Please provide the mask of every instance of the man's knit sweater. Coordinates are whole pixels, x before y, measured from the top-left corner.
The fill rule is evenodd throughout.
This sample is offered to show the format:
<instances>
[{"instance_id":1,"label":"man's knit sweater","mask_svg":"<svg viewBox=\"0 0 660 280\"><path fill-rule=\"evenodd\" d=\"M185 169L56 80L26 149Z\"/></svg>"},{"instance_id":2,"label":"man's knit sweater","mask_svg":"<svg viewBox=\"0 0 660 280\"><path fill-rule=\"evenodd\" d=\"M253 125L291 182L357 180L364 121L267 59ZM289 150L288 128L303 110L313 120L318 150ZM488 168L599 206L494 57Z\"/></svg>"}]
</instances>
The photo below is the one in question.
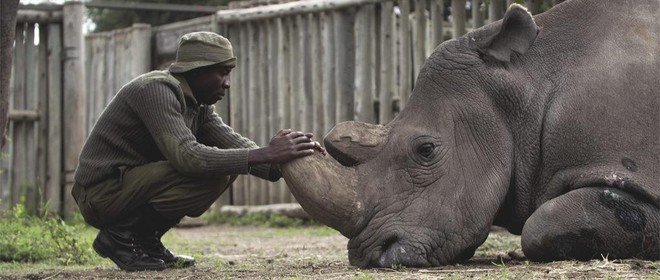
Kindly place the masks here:
<instances>
[{"instance_id":1,"label":"man's knit sweater","mask_svg":"<svg viewBox=\"0 0 660 280\"><path fill-rule=\"evenodd\" d=\"M173 75L166 71L154 71L138 77L121 88L99 117L82 150L78 167L75 174L75 181L82 186L88 187L112 178L119 178L121 170L159 161L167 161L184 176L205 177L248 173L248 150L258 148L254 142L234 132L214 111L214 105L207 106L198 104L183 76ZM270 172L270 165L259 165L251 168L249 173L273 181L279 179L279 172Z\"/></svg>"}]
</instances>

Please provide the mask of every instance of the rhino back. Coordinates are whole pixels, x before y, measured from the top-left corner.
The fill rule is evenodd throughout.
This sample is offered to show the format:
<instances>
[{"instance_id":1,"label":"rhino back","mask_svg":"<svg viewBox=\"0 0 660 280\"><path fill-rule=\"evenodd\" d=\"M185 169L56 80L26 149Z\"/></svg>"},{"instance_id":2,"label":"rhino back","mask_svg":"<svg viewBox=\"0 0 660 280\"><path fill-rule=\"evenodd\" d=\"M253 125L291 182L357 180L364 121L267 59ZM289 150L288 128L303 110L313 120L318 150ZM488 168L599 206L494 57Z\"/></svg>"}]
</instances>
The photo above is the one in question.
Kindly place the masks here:
<instances>
[{"instance_id":1,"label":"rhino back","mask_svg":"<svg viewBox=\"0 0 660 280\"><path fill-rule=\"evenodd\" d=\"M550 67L555 76L544 107L541 137L540 163L535 184L537 188L532 193L535 207L570 190L604 183L626 189L658 205L660 201L660 188L658 179L660 146L660 114L660 64L658 59L660 36L660 1L654 0L626 1L592 1L568 1L563 7L537 17L537 22L541 29L538 46L532 48L530 56L544 67Z\"/></svg>"}]
</instances>

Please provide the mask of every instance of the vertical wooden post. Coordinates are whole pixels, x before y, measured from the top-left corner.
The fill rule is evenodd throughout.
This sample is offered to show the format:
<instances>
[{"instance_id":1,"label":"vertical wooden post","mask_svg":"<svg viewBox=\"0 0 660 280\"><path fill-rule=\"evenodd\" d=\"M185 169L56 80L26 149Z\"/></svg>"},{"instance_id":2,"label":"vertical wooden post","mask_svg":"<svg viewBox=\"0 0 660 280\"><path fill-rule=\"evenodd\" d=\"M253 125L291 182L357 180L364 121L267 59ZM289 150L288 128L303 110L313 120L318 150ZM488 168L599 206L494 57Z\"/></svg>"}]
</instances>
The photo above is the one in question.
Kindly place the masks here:
<instances>
[{"instance_id":1,"label":"vertical wooden post","mask_svg":"<svg viewBox=\"0 0 660 280\"><path fill-rule=\"evenodd\" d=\"M426 5L425 6L426 1L422 0L415 0L415 9L414 16L415 14L414 36L413 40L414 52L414 75L416 78L426 58L425 49L426 42L425 38L426 30L426 21L425 17Z\"/></svg>"},{"instance_id":2,"label":"vertical wooden post","mask_svg":"<svg viewBox=\"0 0 660 280\"><path fill-rule=\"evenodd\" d=\"M85 112L85 75L83 63L84 54L82 28L84 6L82 2L76 1L64 2L63 10L64 30L63 34L64 36L63 46L64 54L63 58L64 98L64 171L65 174L64 216L68 217L74 212L75 204L70 194L71 189L73 185L74 173L78 163L78 158L85 139L85 129L86 125Z\"/></svg>"},{"instance_id":3,"label":"vertical wooden post","mask_svg":"<svg viewBox=\"0 0 660 280\"><path fill-rule=\"evenodd\" d=\"M133 25L129 30L128 36L130 45L128 50L130 53L129 59L130 69L131 70L128 76L128 80L123 82L122 84L126 83L139 75L149 72L151 69L151 28L149 24L133 24Z\"/></svg>"},{"instance_id":4,"label":"vertical wooden post","mask_svg":"<svg viewBox=\"0 0 660 280\"><path fill-rule=\"evenodd\" d=\"M270 135L266 136L272 136L281 129L281 114L279 102L280 96L279 87L281 82L278 80L279 40L279 35L280 27L278 24L280 18L268 19L266 23L267 35L267 43L264 45L268 46L267 51L267 70L268 88L265 95L269 96L268 108L269 114L268 124ZM280 182L270 184L264 192L268 193L268 203L281 203L280 197L280 193L283 188L286 189L286 185L282 182L285 180L280 180Z\"/></svg>"},{"instance_id":5,"label":"vertical wooden post","mask_svg":"<svg viewBox=\"0 0 660 280\"><path fill-rule=\"evenodd\" d=\"M259 87L257 95L258 99L255 101L259 104L258 111L253 113L254 120L261 123L261 127L255 136L250 136L258 138L257 142L259 146L267 145L271 135L271 129L269 125L270 113L270 109L269 104L271 99L269 90L268 67L268 41L268 24L264 19L255 23L257 36L256 39L258 50L257 71L259 71L258 81ZM257 205L269 204L269 189L271 182L255 177L257 181Z\"/></svg>"},{"instance_id":6,"label":"vertical wooden post","mask_svg":"<svg viewBox=\"0 0 660 280\"><path fill-rule=\"evenodd\" d=\"M399 64L400 68L399 83L399 93L400 107L404 108L410 95L412 88L412 84L414 80L412 69L413 57L411 53L411 45L412 43L410 29L410 0L401 0L399 3L400 14L399 27L399 39L400 49Z\"/></svg>"},{"instance_id":7,"label":"vertical wooden post","mask_svg":"<svg viewBox=\"0 0 660 280\"><path fill-rule=\"evenodd\" d=\"M309 31L311 38L309 42L311 46L310 50L311 52L310 56L312 60L311 63L312 92L313 104L313 117L312 126L315 139L321 143L325 132L323 126L324 111L322 83L323 75L323 53L321 34L322 34L321 30L320 13L309 14Z\"/></svg>"},{"instance_id":8,"label":"vertical wooden post","mask_svg":"<svg viewBox=\"0 0 660 280\"><path fill-rule=\"evenodd\" d=\"M277 114L279 121L279 126L277 129L291 128L291 116L289 108L291 92L291 87L290 70L292 57L290 47L290 41L289 22L288 18L278 18L276 22L277 31L277 51L278 55L277 60L277 81L278 79L277 89L278 93L277 98L278 109ZM280 183L278 198L279 202L287 202L291 195L283 179Z\"/></svg>"},{"instance_id":9,"label":"vertical wooden post","mask_svg":"<svg viewBox=\"0 0 660 280\"><path fill-rule=\"evenodd\" d=\"M215 105L215 109L216 113L220 116L224 123L230 125L231 121L231 112L230 108L231 104L231 93L229 92L224 99L219 102ZM210 30L225 37L230 40L234 49L234 56L236 56L236 47L232 37L229 34L229 30L227 25L219 25L215 17L213 15ZM218 199L214 205L214 210L218 212L223 205L232 205L232 200L233 186L237 183L233 183L231 187L230 185L225 191ZM230 78L230 89L233 84L233 80ZM229 77L234 77L237 75L232 75Z\"/></svg>"},{"instance_id":10,"label":"vertical wooden post","mask_svg":"<svg viewBox=\"0 0 660 280\"><path fill-rule=\"evenodd\" d=\"M11 136L12 141L11 146L10 191L11 197L10 205L15 205L20 203L22 191L21 186L25 180L28 167L27 162L27 153L25 145L27 136L26 126L24 121L18 120L9 120L12 130ZM26 83L26 68L27 60L25 36L26 25L22 23L16 26L16 38L14 52L13 75L13 90L9 89L13 94L13 98L10 102L9 110L15 109L24 110L27 108L26 99L27 94Z\"/></svg>"},{"instance_id":11,"label":"vertical wooden post","mask_svg":"<svg viewBox=\"0 0 660 280\"><path fill-rule=\"evenodd\" d=\"M262 124L258 120L259 108L261 100L259 99L260 87L259 57L258 34L255 24L254 22L247 23L247 32L249 44L246 46L249 52L249 58L248 69L250 82L248 84L248 115L245 117L248 125L248 137L254 139L259 145L259 139L254 138L258 132L262 130ZM258 195L260 188L256 178L250 176L249 193L248 205L254 205L258 199Z\"/></svg>"},{"instance_id":12,"label":"vertical wooden post","mask_svg":"<svg viewBox=\"0 0 660 280\"><path fill-rule=\"evenodd\" d=\"M432 35L432 46L431 51L441 43L444 41L443 27L444 19L444 3L443 5L444 0L435 0L431 2L431 11Z\"/></svg>"},{"instance_id":13,"label":"vertical wooden post","mask_svg":"<svg viewBox=\"0 0 660 280\"><path fill-rule=\"evenodd\" d=\"M37 145L37 140L35 120L25 120L24 124L26 140L25 144L26 150L26 168L25 172L26 176L22 183L23 193L26 199L25 205L29 213L36 214L38 207L37 203L39 200L37 197L36 175ZM26 102L24 108L30 110L37 110L38 94L38 78L37 74L38 64L38 52L37 48L34 44L35 34L35 24L29 24L26 34L26 58L25 62L28 68L26 70L26 94L24 97Z\"/></svg>"},{"instance_id":14,"label":"vertical wooden post","mask_svg":"<svg viewBox=\"0 0 660 280\"><path fill-rule=\"evenodd\" d=\"M373 109L374 82L372 70L373 63L372 56L374 46L371 38L373 34L372 27L374 19L375 9L373 4L361 6L357 12L355 25L356 35L355 47L356 49L356 59L360 62L356 64L355 87L355 113L356 120L371 123L375 123L375 115ZM391 15L386 15L391 19Z\"/></svg>"},{"instance_id":15,"label":"vertical wooden post","mask_svg":"<svg viewBox=\"0 0 660 280\"><path fill-rule=\"evenodd\" d=\"M393 58L394 54L393 47L393 32L392 28L393 8L393 3L389 1L381 3L381 22L380 20L381 35L380 46L381 44L380 63L380 70L379 105L379 122L383 124L387 123L393 119L393 95L394 80Z\"/></svg>"},{"instance_id":16,"label":"vertical wooden post","mask_svg":"<svg viewBox=\"0 0 660 280\"><path fill-rule=\"evenodd\" d=\"M334 30L334 15L330 12L324 12L321 16L321 25L322 45L323 53L322 57L323 63L323 69L322 86L324 110L323 129L326 133L335 125L336 121L336 93L335 74L336 70Z\"/></svg>"},{"instance_id":17,"label":"vertical wooden post","mask_svg":"<svg viewBox=\"0 0 660 280\"><path fill-rule=\"evenodd\" d=\"M452 0L452 15L453 33L453 38L458 38L466 33L466 23L465 25L466 17L466 13L465 8L466 0Z\"/></svg>"},{"instance_id":18,"label":"vertical wooden post","mask_svg":"<svg viewBox=\"0 0 660 280\"><path fill-rule=\"evenodd\" d=\"M48 100L47 104L48 108L48 124L47 167L48 178L45 193L49 208L48 210L63 213L63 197L68 195L63 192L63 160L62 158L63 146L62 128L63 130L62 109L63 86L62 81L62 40L61 42L62 35L61 24L48 24Z\"/></svg>"},{"instance_id":19,"label":"vertical wooden post","mask_svg":"<svg viewBox=\"0 0 660 280\"><path fill-rule=\"evenodd\" d=\"M540 11L540 9L542 2L541 0L526 0L526 6L531 14L538 14ZM508 9L508 4L507 7Z\"/></svg>"},{"instance_id":20,"label":"vertical wooden post","mask_svg":"<svg viewBox=\"0 0 660 280\"><path fill-rule=\"evenodd\" d=\"M242 106L243 99L246 97L246 91L244 87L244 82L243 69L247 68L245 62L248 56L247 53L244 53L246 46L245 41L243 41L243 30L239 24L229 26L229 34L228 38L232 44L234 54L237 58L237 68L232 71L230 83L230 90L228 102L230 107L230 118L228 123L236 132L243 133L242 117L244 112L247 108ZM244 205L244 187L246 179L248 175L242 175L237 178L232 187L231 194L231 200L233 205Z\"/></svg>"},{"instance_id":21,"label":"vertical wooden post","mask_svg":"<svg viewBox=\"0 0 660 280\"><path fill-rule=\"evenodd\" d=\"M300 46L301 35L300 37L301 22L299 19L299 15L292 15L289 19L289 45L291 49L290 75L289 78L291 85L291 95L289 96L288 105L291 121L290 125L292 129L297 130L301 129L301 116L298 110L299 105L298 103L298 99L302 90L303 83L300 77L302 70L301 68L300 70L302 57Z\"/></svg>"},{"instance_id":22,"label":"vertical wooden post","mask_svg":"<svg viewBox=\"0 0 660 280\"><path fill-rule=\"evenodd\" d=\"M476 29L484 25L484 18L483 14L481 10L481 4L482 4L484 0L472 0L472 23L473 29Z\"/></svg>"},{"instance_id":23,"label":"vertical wooden post","mask_svg":"<svg viewBox=\"0 0 660 280\"><path fill-rule=\"evenodd\" d=\"M311 55L310 40L311 36L309 32L310 28L309 17L304 14L296 16L300 35L300 41L299 39L301 57L297 60L299 64L298 68L300 75L297 80L300 82L300 90L297 97L298 103L299 118L301 118L300 125L297 129L307 132L311 131L313 124L313 108L312 104L313 100L311 89L312 76L311 75Z\"/></svg>"},{"instance_id":24,"label":"vertical wooden post","mask_svg":"<svg viewBox=\"0 0 660 280\"><path fill-rule=\"evenodd\" d=\"M38 81L37 98L38 102L37 111L39 116L37 138L37 170L38 200L39 212L43 212L47 197L46 189L47 181L47 152L49 143L48 134L48 50L47 40L48 40L47 24L39 24L39 31L38 62Z\"/></svg>"},{"instance_id":25,"label":"vertical wooden post","mask_svg":"<svg viewBox=\"0 0 660 280\"><path fill-rule=\"evenodd\" d=\"M489 22L491 23L496 21L502 18L504 14L504 0L492 0L490 1L489 10Z\"/></svg>"},{"instance_id":26,"label":"vertical wooden post","mask_svg":"<svg viewBox=\"0 0 660 280\"><path fill-rule=\"evenodd\" d=\"M336 112L337 122L352 120L354 119L354 102L353 98L354 88L355 64L355 36L354 31L355 11L353 7L333 12L334 22L334 31L335 43L338 48L335 54L335 62L337 69L335 77L336 87L337 103Z\"/></svg>"}]
</instances>

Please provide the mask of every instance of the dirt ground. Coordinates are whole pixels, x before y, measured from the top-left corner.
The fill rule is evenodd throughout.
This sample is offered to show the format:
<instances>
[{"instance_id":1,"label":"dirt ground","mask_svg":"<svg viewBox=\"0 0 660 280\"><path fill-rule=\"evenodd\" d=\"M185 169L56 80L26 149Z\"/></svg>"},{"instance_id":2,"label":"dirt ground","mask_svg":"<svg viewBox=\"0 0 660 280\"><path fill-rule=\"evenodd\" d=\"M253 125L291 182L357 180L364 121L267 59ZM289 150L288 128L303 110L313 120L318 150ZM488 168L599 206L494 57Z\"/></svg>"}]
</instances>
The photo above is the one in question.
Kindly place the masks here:
<instances>
[{"instance_id":1,"label":"dirt ground","mask_svg":"<svg viewBox=\"0 0 660 280\"><path fill-rule=\"evenodd\" d=\"M103 261L103 265L80 267L66 267L56 270L47 269L35 272L0 275L0 279L660 279L660 263L637 260L609 260L605 258L588 262L569 261L549 263L529 263L520 252L519 243L520 238L501 231L494 231L486 242L469 262L463 264L421 269L403 268L373 269L360 269L349 265L346 250L347 239L335 231L324 227L311 227L291 229L280 229L255 227L204 226L188 228L177 228L168 233L164 239L165 244L176 253L194 255L198 263L194 268L149 272L129 273L118 270L110 261Z\"/></svg>"}]
</instances>

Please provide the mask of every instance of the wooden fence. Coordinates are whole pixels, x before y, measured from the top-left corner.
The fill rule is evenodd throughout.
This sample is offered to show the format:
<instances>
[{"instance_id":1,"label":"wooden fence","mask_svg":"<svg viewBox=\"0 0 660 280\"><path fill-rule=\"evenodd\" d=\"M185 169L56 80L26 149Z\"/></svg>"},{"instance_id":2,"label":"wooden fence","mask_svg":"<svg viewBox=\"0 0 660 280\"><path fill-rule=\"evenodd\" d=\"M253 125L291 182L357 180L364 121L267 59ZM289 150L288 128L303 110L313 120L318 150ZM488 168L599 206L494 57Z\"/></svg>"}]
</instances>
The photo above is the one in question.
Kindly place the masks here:
<instances>
[{"instance_id":1,"label":"wooden fence","mask_svg":"<svg viewBox=\"0 0 660 280\"><path fill-rule=\"evenodd\" d=\"M18 10L12 76L10 88L8 136L10 141L0 152L0 209L5 209L23 201L30 212L44 211L41 206L46 205L48 210L60 213L73 211L74 207L69 192L80 149L85 137L84 124L79 112L84 112L84 88L85 76L82 70L82 21L84 8L81 2L68 2L57 9L46 11Z\"/></svg>"},{"instance_id":2,"label":"wooden fence","mask_svg":"<svg viewBox=\"0 0 660 280\"><path fill-rule=\"evenodd\" d=\"M474 9L470 21L465 20L465 0L305 0L272 5L222 10L213 15L156 27L138 24L126 29L81 36L82 2L68 2L59 10L36 13L20 10L17 28L9 130L11 141L2 152L0 182L0 206L5 207L18 203L24 196L26 204L33 209L47 201L50 210L59 211L66 215L75 209L69 193L82 142L105 106L121 86L136 76L152 69L164 69L173 61L179 37L187 32L204 30L216 32L230 38L238 60L238 67L232 72L231 91L227 98L216 105L217 112L237 131L264 146L279 129L288 128L313 132L319 141L338 121L357 120L374 123L388 123L404 107L422 63L441 41L464 34L469 29L500 18L508 1L501 0L473 1L481 9ZM241 176L230 190L223 195L219 204L252 205L294 202L284 182L271 183L249 176ZM38 44L31 43L39 36Z\"/></svg>"}]
</instances>

